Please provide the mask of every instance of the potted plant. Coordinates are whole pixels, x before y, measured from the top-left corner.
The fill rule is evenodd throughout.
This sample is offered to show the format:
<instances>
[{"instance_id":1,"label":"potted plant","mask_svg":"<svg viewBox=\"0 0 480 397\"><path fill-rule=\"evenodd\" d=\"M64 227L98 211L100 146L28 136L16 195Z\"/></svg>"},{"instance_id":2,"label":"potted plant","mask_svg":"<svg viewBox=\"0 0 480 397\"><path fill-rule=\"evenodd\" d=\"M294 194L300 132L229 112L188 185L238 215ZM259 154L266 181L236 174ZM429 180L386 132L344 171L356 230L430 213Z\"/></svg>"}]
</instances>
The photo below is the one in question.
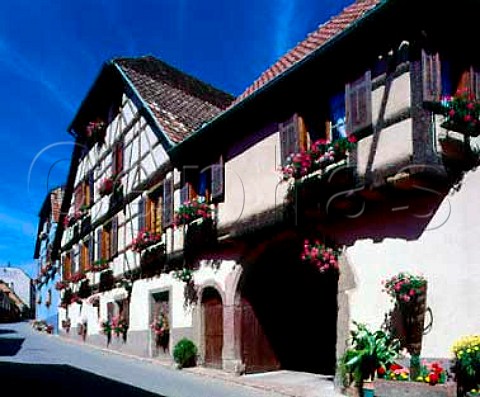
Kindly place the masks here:
<instances>
[{"instance_id":1,"label":"potted plant","mask_svg":"<svg viewBox=\"0 0 480 397\"><path fill-rule=\"evenodd\" d=\"M126 342L128 327L128 322L125 318L117 316L112 319L112 330L114 331L117 338L121 335L122 335L123 341Z\"/></svg>"},{"instance_id":2,"label":"potted plant","mask_svg":"<svg viewBox=\"0 0 480 397\"><path fill-rule=\"evenodd\" d=\"M168 348L169 336L169 323L166 314L162 312L158 315L150 325L150 329L151 328L155 335L155 343L157 347L162 347L164 351Z\"/></svg>"},{"instance_id":3,"label":"potted plant","mask_svg":"<svg viewBox=\"0 0 480 397\"><path fill-rule=\"evenodd\" d=\"M354 322L355 329L351 331L350 348L347 349L341 361L343 372L347 378L345 383L349 385L353 381L364 397L373 397L373 392L370 383L374 380L377 369L389 367L398 355L400 351L400 342L389 334L381 330L378 330L374 332L370 331L366 325L360 323Z\"/></svg>"},{"instance_id":4,"label":"potted plant","mask_svg":"<svg viewBox=\"0 0 480 397\"><path fill-rule=\"evenodd\" d=\"M445 121L441 124L445 129L459 132L469 136L475 137L480 135L480 101L476 100L475 95L467 89L459 89L453 97L445 97L442 99L441 106L442 112L445 117Z\"/></svg>"},{"instance_id":5,"label":"potted plant","mask_svg":"<svg viewBox=\"0 0 480 397\"><path fill-rule=\"evenodd\" d=\"M108 195L112 193L115 187L116 182L114 178L115 177L109 177L102 179L98 188L98 193L99 193L101 197Z\"/></svg>"},{"instance_id":6,"label":"potted plant","mask_svg":"<svg viewBox=\"0 0 480 397\"><path fill-rule=\"evenodd\" d=\"M395 333L402 343L412 355L418 355L421 349L421 345L424 328L424 320L426 309L426 299L427 281L423 276L413 274L406 272L401 272L384 282L384 289L390 296L395 304L393 312L399 320L398 324L393 324Z\"/></svg>"},{"instance_id":7,"label":"potted plant","mask_svg":"<svg viewBox=\"0 0 480 397\"><path fill-rule=\"evenodd\" d=\"M105 137L106 128L106 124L102 119L98 118L94 121L92 121L88 123L85 129L85 132L86 136L94 142L101 142L103 141Z\"/></svg>"},{"instance_id":8,"label":"potted plant","mask_svg":"<svg viewBox=\"0 0 480 397\"><path fill-rule=\"evenodd\" d=\"M102 320L100 324L101 326L102 333L103 333L106 335L107 339L107 347L111 342L112 324L109 319L106 320Z\"/></svg>"},{"instance_id":9,"label":"potted plant","mask_svg":"<svg viewBox=\"0 0 480 397\"><path fill-rule=\"evenodd\" d=\"M136 252L140 252L146 248L155 244L161 242L162 237L161 233L154 232L143 230L142 229L132 241L131 249Z\"/></svg>"},{"instance_id":10,"label":"potted plant","mask_svg":"<svg viewBox=\"0 0 480 397\"><path fill-rule=\"evenodd\" d=\"M462 338L455 342L452 348L454 355L455 355L453 368L459 391L459 395L463 395L473 389L477 390L480 383L480 335L471 335Z\"/></svg>"},{"instance_id":11,"label":"potted plant","mask_svg":"<svg viewBox=\"0 0 480 397\"><path fill-rule=\"evenodd\" d=\"M349 153L353 148L356 142L356 138L352 135L347 138L340 138L331 142L324 139L318 140L312 143L310 149L300 151L300 152L291 154L287 159L286 163L281 169L283 181L298 180L318 170L323 170L330 165L338 162L348 157Z\"/></svg>"},{"instance_id":12,"label":"potted plant","mask_svg":"<svg viewBox=\"0 0 480 397\"><path fill-rule=\"evenodd\" d=\"M174 222L175 226L185 225L197 219L209 219L213 218L214 210L206 202L204 196L199 196L191 200L184 202L175 213Z\"/></svg>"}]
</instances>

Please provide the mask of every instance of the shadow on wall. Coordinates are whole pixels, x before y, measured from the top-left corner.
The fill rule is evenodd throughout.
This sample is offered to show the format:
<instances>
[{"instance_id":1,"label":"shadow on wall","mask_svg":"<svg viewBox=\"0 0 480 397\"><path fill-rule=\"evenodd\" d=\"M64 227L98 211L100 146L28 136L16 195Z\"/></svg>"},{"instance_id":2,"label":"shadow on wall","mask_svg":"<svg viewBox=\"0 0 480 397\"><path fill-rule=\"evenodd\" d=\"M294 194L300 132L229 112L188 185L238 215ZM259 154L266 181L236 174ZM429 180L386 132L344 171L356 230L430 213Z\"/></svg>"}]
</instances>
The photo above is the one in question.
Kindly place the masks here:
<instances>
[{"instance_id":1,"label":"shadow on wall","mask_svg":"<svg viewBox=\"0 0 480 397\"><path fill-rule=\"evenodd\" d=\"M343 213L331 220L327 219L323 222L316 224L314 228L320 233L332 239L338 244L349 246L354 245L357 240L371 239L375 242L380 242L387 238L396 238L411 241L417 240L426 230L442 227L448 220L450 208L446 201L445 210L440 213L438 218L432 223L434 217L442 204L447 200L446 193L438 192L424 192L417 194L403 194L399 191L395 194L386 196L383 200L375 201L362 201L357 208L353 208L343 211Z\"/></svg>"},{"instance_id":2,"label":"shadow on wall","mask_svg":"<svg viewBox=\"0 0 480 397\"><path fill-rule=\"evenodd\" d=\"M91 396L94 389L94 395L99 396L148 397L162 397L162 396L122 383L65 365L43 365L11 363L0 363L0 374L2 374L2 386L9 390L14 390L17 395L47 395L50 397L62 397L67 395L71 397L76 397Z\"/></svg>"}]
</instances>

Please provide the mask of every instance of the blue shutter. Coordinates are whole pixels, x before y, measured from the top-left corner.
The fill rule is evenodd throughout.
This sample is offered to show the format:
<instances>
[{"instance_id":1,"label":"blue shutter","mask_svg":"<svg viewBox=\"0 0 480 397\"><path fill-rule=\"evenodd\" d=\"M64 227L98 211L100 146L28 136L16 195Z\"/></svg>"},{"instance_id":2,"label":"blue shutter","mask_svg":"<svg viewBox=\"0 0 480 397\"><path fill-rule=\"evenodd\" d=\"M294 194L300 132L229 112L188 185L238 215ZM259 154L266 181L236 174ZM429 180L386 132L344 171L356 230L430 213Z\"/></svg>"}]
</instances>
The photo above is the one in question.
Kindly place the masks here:
<instances>
[{"instance_id":1,"label":"blue shutter","mask_svg":"<svg viewBox=\"0 0 480 397\"><path fill-rule=\"evenodd\" d=\"M99 259L99 260L103 258L102 245L102 230L101 228L97 230L97 259Z\"/></svg>"},{"instance_id":2,"label":"blue shutter","mask_svg":"<svg viewBox=\"0 0 480 397\"><path fill-rule=\"evenodd\" d=\"M138 230L140 231L145 229L145 199L143 198L141 198L138 204L138 211L137 215L138 219Z\"/></svg>"},{"instance_id":3,"label":"blue shutter","mask_svg":"<svg viewBox=\"0 0 480 397\"><path fill-rule=\"evenodd\" d=\"M89 257L89 263L91 267L92 265L95 260L94 258L95 258L94 240L94 236L92 235L88 241Z\"/></svg>"},{"instance_id":4,"label":"blue shutter","mask_svg":"<svg viewBox=\"0 0 480 397\"><path fill-rule=\"evenodd\" d=\"M216 202L223 201L224 197L224 170L223 159L219 159L221 160L217 163L212 165L211 172L211 196L212 202Z\"/></svg>"},{"instance_id":5,"label":"blue shutter","mask_svg":"<svg viewBox=\"0 0 480 397\"><path fill-rule=\"evenodd\" d=\"M172 178L170 178L165 180L163 194L164 192L163 201L163 212L164 210L163 219L163 227L167 227L171 225L173 221L173 182Z\"/></svg>"},{"instance_id":6,"label":"blue shutter","mask_svg":"<svg viewBox=\"0 0 480 397\"><path fill-rule=\"evenodd\" d=\"M90 206L93 205L94 201L94 175L92 170L88 175L88 181L90 196L90 202L85 204Z\"/></svg>"},{"instance_id":7,"label":"blue shutter","mask_svg":"<svg viewBox=\"0 0 480 397\"><path fill-rule=\"evenodd\" d=\"M112 220L112 231L111 248L112 256L115 256L118 252L118 219L116 215Z\"/></svg>"}]
</instances>

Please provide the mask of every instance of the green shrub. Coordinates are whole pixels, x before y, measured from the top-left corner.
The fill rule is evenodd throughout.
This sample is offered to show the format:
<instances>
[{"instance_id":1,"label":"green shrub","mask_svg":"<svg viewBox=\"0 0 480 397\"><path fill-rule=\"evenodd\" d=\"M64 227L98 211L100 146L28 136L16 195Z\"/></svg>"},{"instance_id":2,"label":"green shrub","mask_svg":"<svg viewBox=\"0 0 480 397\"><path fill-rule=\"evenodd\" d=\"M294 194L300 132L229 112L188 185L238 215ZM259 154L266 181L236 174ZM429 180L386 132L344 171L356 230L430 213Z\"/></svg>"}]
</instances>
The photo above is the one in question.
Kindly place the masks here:
<instances>
[{"instance_id":1,"label":"green shrub","mask_svg":"<svg viewBox=\"0 0 480 397\"><path fill-rule=\"evenodd\" d=\"M182 338L175 346L173 352L173 357L176 362L180 368L196 366L197 348L193 342L186 338Z\"/></svg>"}]
</instances>

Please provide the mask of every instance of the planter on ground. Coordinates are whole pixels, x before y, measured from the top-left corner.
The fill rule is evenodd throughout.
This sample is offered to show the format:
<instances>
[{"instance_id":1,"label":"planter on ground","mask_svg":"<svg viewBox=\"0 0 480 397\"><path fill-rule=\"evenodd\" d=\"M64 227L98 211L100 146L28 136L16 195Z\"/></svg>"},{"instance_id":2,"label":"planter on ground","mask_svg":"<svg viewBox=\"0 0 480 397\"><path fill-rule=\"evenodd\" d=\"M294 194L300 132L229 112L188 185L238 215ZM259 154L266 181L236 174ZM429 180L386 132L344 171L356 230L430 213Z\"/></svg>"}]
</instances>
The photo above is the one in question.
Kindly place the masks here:
<instances>
[{"instance_id":1,"label":"planter on ground","mask_svg":"<svg viewBox=\"0 0 480 397\"><path fill-rule=\"evenodd\" d=\"M456 383L452 382L448 382L444 384L437 384L433 386L429 384L420 382L400 381L394 381L379 379L375 380L375 397L456 397Z\"/></svg>"}]
</instances>

